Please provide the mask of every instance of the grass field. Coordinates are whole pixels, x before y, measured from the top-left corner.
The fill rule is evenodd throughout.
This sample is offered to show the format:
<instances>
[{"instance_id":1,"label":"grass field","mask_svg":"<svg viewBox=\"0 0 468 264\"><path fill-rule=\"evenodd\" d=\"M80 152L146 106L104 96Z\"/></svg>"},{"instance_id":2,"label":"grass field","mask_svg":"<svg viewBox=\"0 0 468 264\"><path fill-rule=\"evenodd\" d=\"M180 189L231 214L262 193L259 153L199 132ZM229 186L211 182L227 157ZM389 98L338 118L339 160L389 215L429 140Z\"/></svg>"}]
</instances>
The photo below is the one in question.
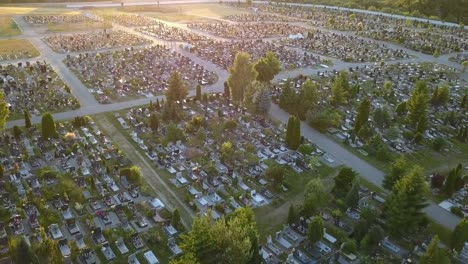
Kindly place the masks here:
<instances>
[{"instance_id":1,"label":"grass field","mask_svg":"<svg viewBox=\"0 0 468 264\"><path fill-rule=\"evenodd\" d=\"M0 17L0 36L5 37L20 35L21 34L21 30L13 20L11 17ZM1 11L1 7L0 9Z\"/></svg>"},{"instance_id":2,"label":"grass field","mask_svg":"<svg viewBox=\"0 0 468 264\"><path fill-rule=\"evenodd\" d=\"M0 6L0 15L37 15L58 14L75 14L80 12L69 10L71 9L62 8L56 7L58 8L50 7L44 7L36 6L38 7L31 6L25 7L27 6Z\"/></svg>"},{"instance_id":3,"label":"grass field","mask_svg":"<svg viewBox=\"0 0 468 264\"><path fill-rule=\"evenodd\" d=\"M0 55L2 58L1 60L14 59L27 58L31 58L36 57L40 54L31 43L30 41L22 39L8 39L6 40L0 40ZM15 58L15 54L17 57Z\"/></svg>"},{"instance_id":4,"label":"grass field","mask_svg":"<svg viewBox=\"0 0 468 264\"><path fill-rule=\"evenodd\" d=\"M169 21L174 22L186 22L197 21L204 18L220 18L227 15L233 15L249 13L246 9L237 8L225 5L217 4L210 4L188 4L174 5L154 6L126 7L121 11L130 12L146 13L149 12L153 16L160 19Z\"/></svg>"}]
</instances>

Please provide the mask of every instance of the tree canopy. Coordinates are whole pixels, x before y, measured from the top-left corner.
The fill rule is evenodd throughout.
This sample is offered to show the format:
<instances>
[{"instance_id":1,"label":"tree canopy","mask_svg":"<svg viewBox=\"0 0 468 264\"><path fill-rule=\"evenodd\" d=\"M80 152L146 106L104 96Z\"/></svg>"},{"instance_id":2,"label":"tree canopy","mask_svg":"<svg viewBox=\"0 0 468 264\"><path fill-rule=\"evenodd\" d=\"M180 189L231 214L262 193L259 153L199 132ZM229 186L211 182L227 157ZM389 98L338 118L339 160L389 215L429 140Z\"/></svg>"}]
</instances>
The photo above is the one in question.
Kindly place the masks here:
<instances>
[{"instance_id":1,"label":"tree canopy","mask_svg":"<svg viewBox=\"0 0 468 264\"><path fill-rule=\"evenodd\" d=\"M43 114L41 122L41 128L42 134L41 134L43 139L52 138L58 138L58 134L54 120L51 114L47 112Z\"/></svg>"},{"instance_id":2,"label":"tree canopy","mask_svg":"<svg viewBox=\"0 0 468 264\"><path fill-rule=\"evenodd\" d=\"M270 51L268 51L265 56L261 58L255 63L254 67L256 71L258 74L256 78L257 81L264 82L268 83L272 81L275 75L276 75L280 72L281 68L281 66L280 62L276 57L274 53Z\"/></svg>"},{"instance_id":3,"label":"tree canopy","mask_svg":"<svg viewBox=\"0 0 468 264\"><path fill-rule=\"evenodd\" d=\"M228 69L230 74L227 81L228 85L230 88L230 94L232 99L236 104L240 105L244 98L244 90L250 83L256 79L257 73L254 68L253 64L250 62L251 58L249 54L244 52L238 52L233 62L233 66Z\"/></svg>"},{"instance_id":4,"label":"tree canopy","mask_svg":"<svg viewBox=\"0 0 468 264\"><path fill-rule=\"evenodd\" d=\"M170 104L185 99L188 93L186 86L183 80L180 75L177 71L174 71L171 75L170 79L168 81L168 86L166 92L165 90L165 95L168 103Z\"/></svg>"}]
</instances>

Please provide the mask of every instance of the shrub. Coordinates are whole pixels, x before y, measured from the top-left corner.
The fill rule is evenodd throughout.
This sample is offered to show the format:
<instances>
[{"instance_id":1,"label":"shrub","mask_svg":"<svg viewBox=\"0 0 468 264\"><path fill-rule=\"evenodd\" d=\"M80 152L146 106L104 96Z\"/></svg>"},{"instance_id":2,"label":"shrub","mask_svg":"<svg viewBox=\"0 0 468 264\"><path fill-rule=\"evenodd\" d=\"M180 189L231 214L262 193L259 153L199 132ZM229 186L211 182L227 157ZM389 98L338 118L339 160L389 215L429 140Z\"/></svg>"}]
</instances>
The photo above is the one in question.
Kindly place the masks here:
<instances>
[{"instance_id":1,"label":"shrub","mask_svg":"<svg viewBox=\"0 0 468 264\"><path fill-rule=\"evenodd\" d=\"M451 207L450 211L454 214L458 216L463 218L464 216L463 211L458 207L454 207L456 206L452 207Z\"/></svg>"}]
</instances>

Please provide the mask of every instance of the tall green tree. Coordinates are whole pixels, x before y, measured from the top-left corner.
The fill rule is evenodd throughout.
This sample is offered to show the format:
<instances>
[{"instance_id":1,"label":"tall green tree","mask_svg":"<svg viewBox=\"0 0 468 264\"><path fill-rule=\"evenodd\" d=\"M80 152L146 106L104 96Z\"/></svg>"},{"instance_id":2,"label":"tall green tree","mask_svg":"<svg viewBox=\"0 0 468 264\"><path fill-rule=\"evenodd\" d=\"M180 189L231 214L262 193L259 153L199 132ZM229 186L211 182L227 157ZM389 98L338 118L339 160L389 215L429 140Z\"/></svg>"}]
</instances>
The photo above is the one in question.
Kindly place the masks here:
<instances>
[{"instance_id":1,"label":"tall green tree","mask_svg":"<svg viewBox=\"0 0 468 264\"><path fill-rule=\"evenodd\" d=\"M451 197L456 190L457 190L457 186L462 177L462 173L463 167L462 169L462 164L458 164L456 168L454 168L450 171L448 176L445 182L444 189L444 190L447 195L447 196Z\"/></svg>"},{"instance_id":2,"label":"tall green tree","mask_svg":"<svg viewBox=\"0 0 468 264\"><path fill-rule=\"evenodd\" d=\"M169 262L171 264L200 264L200 263L192 253L184 253L180 258L174 259Z\"/></svg>"},{"instance_id":3,"label":"tall green tree","mask_svg":"<svg viewBox=\"0 0 468 264\"><path fill-rule=\"evenodd\" d=\"M230 74L227 81L230 88L230 94L232 99L234 103L239 105L242 103L244 96L244 90L246 86L256 79L257 75L253 65L250 60L251 59L249 54L244 52L238 52L233 62L233 66L228 69Z\"/></svg>"},{"instance_id":4,"label":"tall green tree","mask_svg":"<svg viewBox=\"0 0 468 264\"><path fill-rule=\"evenodd\" d=\"M185 84L179 73L177 71L173 71L171 75L169 80L168 81L168 86L166 91L165 92L166 99L169 104L173 103L177 101L181 101L186 98L188 92Z\"/></svg>"},{"instance_id":5,"label":"tall green tree","mask_svg":"<svg viewBox=\"0 0 468 264\"><path fill-rule=\"evenodd\" d=\"M289 208L287 221L289 222L287 223L291 225L294 224L297 219L297 216L294 205L292 203Z\"/></svg>"},{"instance_id":6,"label":"tall green tree","mask_svg":"<svg viewBox=\"0 0 468 264\"><path fill-rule=\"evenodd\" d=\"M428 192L428 187L423 175L423 171L421 167L416 166L402 177L395 185L390 196L385 203L385 207L386 223L390 234L397 236L414 233L417 229L424 217L423 208L427 206L425 194Z\"/></svg>"},{"instance_id":7,"label":"tall green tree","mask_svg":"<svg viewBox=\"0 0 468 264\"><path fill-rule=\"evenodd\" d=\"M320 178L314 178L307 183L305 187L304 202L303 208L305 215L310 216L316 213L327 204L329 195L322 182Z\"/></svg>"},{"instance_id":8,"label":"tall green tree","mask_svg":"<svg viewBox=\"0 0 468 264\"><path fill-rule=\"evenodd\" d=\"M175 208L172 214L171 224L176 228L180 229L182 226L180 214L178 209L176 208Z\"/></svg>"},{"instance_id":9,"label":"tall green tree","mask_svg":"<svg viewBox=\"0 0 468 264\"><path fill-rule=\"evenodd\" d=\"M428 247L426 252L420 257L419 262L421 264L450 264L451 262L445 251L439 247L439 243L440 241L437 235L436 235L432 238L431 242Z\"/></svg>"},{"instance_id":10,"label":"tall green tree","mask_svg":"<svg viewBox=\"0 0 468 264\"><path fill-rule=\"evenodd\" d=\"M349 192L352 187L353 183L356 178L358 174L355 171L348 167L344 167L346 168L342 168L338 174L334 179L334 184L333 191L337 197L343 197Z\"/></svg>"},{"instance_id":11,"label":"tall green tree","mask_svg":"<svg viewBox=\"0 0 468 264\"><path fill-rule=\"evenodd\" d=\"M414 128L418 128L418 123L426 121L427 117L429 98L427 86L426 82L422 81L417 81L414 87L410 97L407 104L408 110L408 121ZM420 124L417 132L424 133L426 128Z\"/></svg>"},{"instance_id":12,"label":"tall green tree","mask_svg":"<svg viewBox=\"0 0 468 264\"><path fill-rule=\"evenodd\" d=\"M54 120L52 116L49 112L45 113L44 113L42 117L41 124L42 137L43 139L52 138L58 138L58 134Z\"/></svg>"},{"instance_id":13,"label":"tall green tree","mask_svg":"<svg viewBox=\"0 0 468 264\"><path fill-rule=\"evenodd\" d=\"M266 177L272 180L273 182L273 186L277 187L281 185L283 183L285 174L285 168L281 166L272 166L268 168L265 173Z\"/></svg>"},{"instance_id":14,"label":"tall green tree","mask_svg":"<svg viewBox=\"0 0 468 264\"><path fill-rule=\"evenodd\" d=\"M26 110L24 110L24 117L25 123L25 127L29 129L32 126L31 117L28 111Z\"/></svg>"},{"instance_id":15,"label":"tall green tree","mask_svg":"<svg viewBox=\"0 0 468 264\"><path fill-rule=\"evenodd\" d=\"M364 237L361 242L361 249L366 253L370 253L374 252L384 238L384 234L385 236L384 230L379 226L374 226L376 225L372 226Z\"/></svg>"},{"instance_id":16,"label":"tall green tree","mask_svg":"<svg viewBox=\"0 0 468 264\"><path fill-rule=\"evenodd\" d=\"M359 182L356 180L355 180L351 188L346 195L345 200L347 206L353 208L357 208L359 204L359 198L360 200L359 193Z\"/></svg>"},{"instance_id":17,"label":"tall green tree","mask_svg":"<svg viewBox=\"0 0 468 264\"><path fill-rule=\"evenodd\" d=\"M301 88L300 95L301 103L305 105L304 106L303 112L307 112L307 110L312 109L316 107L318 103L320 98L318 90L319 90L319 84L315 83L310 80L306 80L303 84Z\"/></svg>"},{"instance_id":18,"label":"tall green tree","mask_svg":"<svg viewBox=\"0 0 468 264\"><path fill-rule=\"evenodd\" d=\"M36 263L36 258L30 248L26 241L22 238L19 242L16 247L16 263L19 264L27 264Z\"/></svg>"},{"instance_id":19,"label":"tall green tree","mask_svg":"<svg viewBox=\"0 0 468 264\"><path fill-rule=\"evenodd\" d=\"M315 216L311 221L309 224L307 232L307 236L309 243L313 245L322 239L324 235L324 224L322 218L319 216Z\"/></svg>"},{"instance_id":20,"label":"tall green tree","mask_svg":"<svg viewBox=\"0 0 468 264\"><path fill-rule=\"evenodd\" d=\"M180 246L184 253L185 254L193 254L197 261L201 263L217 263L215 258L213 258L216 251L216 246L215 235L212 231L211 220L209 216L203 217L196 217L192 224L192 229L186 234L182 234L181 237L182 242Z\"/></svg>"},{"instance_id":21,"label":"tall green tree","mask_svg":"<svg viewBox=\"0 0 468 264\"><path fill-rule=\"evenodd\" d=\"M230 89L229 85L227 81L225 81L224 84L224 93L225 97L229 98L230 96Z\"/></svg>"},{"instance_id":22,"label":"tall green tree","mask_svg":"<svg viewBox=\"0 0 468 264\"><path fill-rule=\"evenodd\" d=\"M197 101L201 101L202 97L201 86L199 83L196 87L196 99Z\"/></svg>"},{"instance_id":23,"label":"tall green tree","mask_svg":"<svg viewBox=\"0 0 468 264\"><path fill-rule=\"evenodd\" d=\"M150 125L151 129L153 132L157 132L159 125L159 118L154 114L152 114L150 120Z\"/></svg>"},{"instance_id":24,"label":"tall green tree","mask_svg":"<svg viewBox=\"0 0 468 264\"><path fill-rule=\"evenodd\" d=\"M274 53L270 51L268 51L265 56L261 58L255 63L254 68L257 72L258 73L257 78L256 76L257 81L268 83L272 81L275 75L277 75L281 70L281 66L280 62L276 57Z\"/></svg>"},{"instance_id":25,"label":"tall green tree","mask_svg":"<svg viewBox=\"0 0 468 264\"><path fill-rule=\"evenodd\" d=\"M392 190L396 182L401 179L401 178L410 168L410 164L409 164L404 156L401 156L395 160L391 165L389 173L384 177L383 183L383 187L388 190Z\"/></svg>"},{"instance_id":26,"label":"tall green tree","mask_svg":"<svg viewBox=\"0 0 468 264\"><path fill-rule=\"evenodd\" d=\"M354 126L354 130L357 135L361 129L362 128L367 126L368 122L369 115L371 107L370 102L367 98L364 98L359 107L358 108L358 112L355 121Z\"/></svg>"},{"instance_id":27,"label":"tall green tree","mask_svg":"<svg viewBox=\"0 0 468 264\"><path fill-rule=\"evenodd\" d=\"M1 90L0 92L0 130L3 130L7 118L9 114L9 111L6 100L4 98L4 94Z\"/></svg>"},{"instance_id":28,"label":"tall green tree","mask_svg":"<svg viewBox=\"0 0 468 264\"><path fill-rule=\"evenodd\" d=\"M452 233L451 242L451 247L457 251L457 253L461 251L463 247L465 242L468 241L468 218L464 218L460 220L460 221L456 226Z\"/></svg>"},{"instance_id":29,"label":"tall green tree","mask_svg":"<svg viewBox=\"0 0 468 264\"><path fill-rule=\"evenodd\" d=\"M264 86L258 91L256 95L255 100L256 113L262 115L267 115L271 107L271 101L270 92L268 88Z\"/></svg>"},{"instance_id":30,"label":"tall green tree","mask_svg":"<svg viewBox=\"0 0 468 264\"><path fill-rule=\"evenodd\" d=\"M332 84L331 89L332 96L331 97L331 104L336 106L338 105L342 105L347 104L348 100L349 86L347 73L345 71L341 71L335 79Z\"/></svg>"}]
</instances>

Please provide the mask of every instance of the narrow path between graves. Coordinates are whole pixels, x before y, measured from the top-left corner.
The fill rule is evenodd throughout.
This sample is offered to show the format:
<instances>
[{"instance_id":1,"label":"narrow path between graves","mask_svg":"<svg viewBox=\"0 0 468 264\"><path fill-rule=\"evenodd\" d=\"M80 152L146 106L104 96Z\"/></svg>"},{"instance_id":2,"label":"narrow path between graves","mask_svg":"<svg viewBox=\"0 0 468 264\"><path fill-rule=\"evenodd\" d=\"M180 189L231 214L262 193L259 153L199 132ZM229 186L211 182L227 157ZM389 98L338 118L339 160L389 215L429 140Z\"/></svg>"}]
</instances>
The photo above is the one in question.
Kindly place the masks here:
<instances>
[{"instance_id":1,"label":"narrow path between graves","mask_svg":"<svg viewBox=\"0 0 468 264\"><path fill-rule=\"evenodd\" d=\"M111 141L119 147L131 161L135 165L139 167L146 181L154 190L159 198L160 198L170 211L172 211L176 208L179 208L182 222L187 229L190 229L192 220L195 214L178 195L174 192L172 190L158 174L155 170L140 153L114 125L109 120L104 114L94 119L95 121L111 139Z\"/></svg>"}]
</instances>

